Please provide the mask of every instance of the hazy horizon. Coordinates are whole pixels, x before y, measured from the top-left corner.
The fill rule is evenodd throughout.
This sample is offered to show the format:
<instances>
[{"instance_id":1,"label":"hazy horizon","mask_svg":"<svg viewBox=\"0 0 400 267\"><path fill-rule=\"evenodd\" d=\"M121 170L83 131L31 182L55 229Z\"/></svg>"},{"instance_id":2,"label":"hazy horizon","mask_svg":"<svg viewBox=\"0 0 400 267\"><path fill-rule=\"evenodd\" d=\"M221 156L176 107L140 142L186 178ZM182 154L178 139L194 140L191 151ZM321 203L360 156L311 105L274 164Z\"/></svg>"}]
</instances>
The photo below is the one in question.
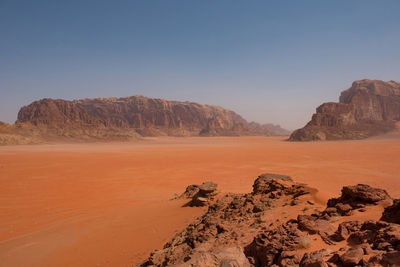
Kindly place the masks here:
<instances>
[{"instance_id":1,"label":"hazy horizon","mask_svg":"<svg viewBox=\"0 0 400 267\"><path fill-rule=\"evenodd\" d=\"M250 121L278 124L290 130L301 127L309 121L317 106L324 102L337 101L341 91L350 87L353 81L363 79L400 80L400 30L399 1L306 1L302 2L276 1L217 1L149 1L70 1L66 2L46 1L0 1L0 121L13 123L16 119L19 108L41 98L75 99L101 97L123 97L140 94L149 97L216 105L231 109Z\"/></svg>"}]
</instances>

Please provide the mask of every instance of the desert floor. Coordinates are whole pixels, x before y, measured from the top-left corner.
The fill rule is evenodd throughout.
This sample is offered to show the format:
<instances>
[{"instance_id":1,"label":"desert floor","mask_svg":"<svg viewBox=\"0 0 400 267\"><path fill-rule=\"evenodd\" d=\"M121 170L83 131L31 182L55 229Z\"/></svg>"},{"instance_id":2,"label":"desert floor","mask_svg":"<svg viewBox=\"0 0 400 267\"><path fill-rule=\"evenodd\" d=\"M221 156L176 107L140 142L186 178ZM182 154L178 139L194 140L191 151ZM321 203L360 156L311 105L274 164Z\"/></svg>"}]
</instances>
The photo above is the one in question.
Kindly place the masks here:
<instances>
[{"instance_id":1,"label":"desert floor","mask_svg":"<svg viewBox=\"0 0 400 267\"><path fill-rule=\"evenodd\" d=\"M318 188L321 203L331 197L339 195L342 186L363 183L386 189L393 197L400 198L400 140L396 138L332 142L308 142L298 143L284 142L282 138L252 137L217 137L213 138L148 138L143 141L127 143L75 144L0 147L0 266L128 266L145 258L152 249L159 248L171 237L204 211L200 208L182 207L184 202L171 199L175 193L182 193L187 185L210 180L216 182L222 192L250 192L253 181L261 173L268 172L292 175L295 180Z\"/></svg>"}]
</instances>

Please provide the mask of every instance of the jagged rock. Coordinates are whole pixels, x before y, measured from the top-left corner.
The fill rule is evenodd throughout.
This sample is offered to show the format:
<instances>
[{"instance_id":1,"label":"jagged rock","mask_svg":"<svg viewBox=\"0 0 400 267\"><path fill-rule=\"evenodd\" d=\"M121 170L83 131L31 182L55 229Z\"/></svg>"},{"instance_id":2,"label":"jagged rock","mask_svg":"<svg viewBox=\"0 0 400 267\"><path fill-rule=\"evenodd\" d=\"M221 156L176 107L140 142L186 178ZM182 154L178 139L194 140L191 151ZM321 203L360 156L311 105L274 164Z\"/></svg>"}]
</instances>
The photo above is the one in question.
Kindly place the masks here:
<instances>
[{"instance_id":1,"label":"jagged rock","mask_svg":"<svg viewBox=\"0 0 400 267\"><path fill-rule=\"evenodd\" d=\"M192 185L188 187L184 194L189 190L190 193L185 194L187 195L192 195L191 200L190 202L185 205L188 206L207 206L217 193L217 184L216 184L212 182L206 182L198 186L196 185Z\"/></svg>"},{"instance_id":2,"label":"jagged rock","mask_svg":"<svg viewBox=\"0 0 400 267\"><path fill-rule=\"evenodd\" d=\"M383 213L381 220L388 222L400 224L400 199L395 199L392 206L390 206L386 207Z\"/></svg>"},{"instance_id":3,"label":"jagged rock","mask_svg":"<svg viewBox=\"0 0 400 267\"><path fill-rule=\"evenodd\" d=\"M346 240L348 237L352 232L356 232L360 230L362 226L362 222L360 221L345 221L347 222L340 223L336 232L331 237L334 241L338 241Z\"/></svg>"},{"instance_id":4,"label":"jagged rock","mask_svg":"<svg viewBox=\"0 0 400 267\"><path fill-rule=\"evenodd\" d=\"M296 222L289 222L281 225L276 228L276 229L263 232L254 238L253 242L245 248L245 253L247 257L251 257L254 261L253 264L257 266L270 266L277 263L282 253L286 251L293 251L298 248L302 238L306 238L306 234L300 231L297 226Z\"/></svg>"},{"instance_id":5,"label":"jagged rock","mask_svg":"<svg viewBox=\"0 0 400 267\"><path fill-rule=\"evenodd\" d=\"M305 253L300 263L300 267L328 267L328 265L324 259L324 254L320 251L316 251L318 252L306 253Z\"/></svg>"},{"instance_id":6,"label":"jagged rock","mask_svg":"<svg viewBox=\"0 0 400 267\"><path fill-rule=\"evenodd\" d=\"M353 210L351 205L348 204L338 203L335 206L335 207L338 213L342 216L348 216L352 214L352 210Z\"/></svg>"},{"instance_id":7,"label":"jagged rock","mask_svg":"<svg viewBox=\"0 0 400 267\"><path fill-rule=\"evenodd\" d=\"M399 260L400 240L400 225L381 221L345 221L340 223L336 229L327 219L327 209L333 209L328 214L347 214L355 208L364 207L368 210L367 204L375 204L390 198L385 191L363 185L344 187L342 191L342 196L329 202L335 207L329 207L323 212L316 212L312 215L298 215L297 219L291 218L286 221L275 220L273 213L285 206L290 209L299 211L299 207L288 205L299 192L308 192L312 190L305 186L294 182L261 175L256 180L253 186L253 192L249 194L227 194L209 205L207 212L168 242L163 249L154 251L142 266L180 266L184 267L201 266L258 266L263 267L298 266L326 266L331 267L354 266L396 266ZM325 249L313 252L314 242L320 239L325 242ZM226 248L237 248L234 252L221 258L220 251ZM205 183L203 193L211 194L216 186ZM341 241L345 241L340 249L336 246ZM271 214L265 211L271 208ZM247 258L244 262L238 260Z\"/></svg>"},{"instance_id":8,"label":"jagged rock","mask_svg":"<svg viewBox=\"0 0 400 267\"><path fill-rule=\"evenodd\" d=\"M300 254L295 251L283 251L280 255L278 260L277 263L278 266L298 266L302 258Z\"/></svg>"},{"instance_id":9,"label":"jagged rock","mask_svg":"<svg viewBox=\"0 0 400 267\"><path fill-rule=\"evenodd\" d=\"M360 207L359 204L365 205L366 204L376 204L380 202L380 201L391 200L391 198L385 190L371 187L368 185L363 184L359 184L355 186L346 186L342 188L342 195L338 198L334 198L329 200L327 206L330 207L334 207L338 210L343 210L345 206L345 212L341 214L344 215L350 211L347 205L350 205L353 209Z\"/></svg>"},{"instance_id":10,"label":"jagged rock","mask_svg":"<svg viewBox=\"0 0 400 267\"><path fill-rule=\"evenodd\" d=\"M288 181L273 179L268 179L264 186L276 188L269 193L249 194L227 194L214 201L208 200L208 209L206 213L191 224L184 230L167 243L162 250L154 251L149 258L142 266L156 265L155 266L177 265L198 260L206 258L199 266L204 266L211 258L215 256L215 249L222 247L234 247L239 245L243 247L247 244L243 240L251 240L259 233L265 230L265 222L263 218L263 212L267 209L271 209L276 205L282 206L285 203L289 203L297 193L305 194L312 190L306 186L298 184L292 181ZM206 196L213 197L216 191L217 187L214 183L205 183L199 186L199 190L193 198L193 200ZM280 262L289 264L294 263L298 264L302 255L292 255L288 254L280 254L276 260ZM297 232L303 233L297 229L297 224L293 224ZM222 264L222 262L214 262L214 264ZM283 228L280 233L286 232ZM271 193L275 193L274 197ZM231 262L228 264L235 264Z\"/></svg>"},{"instance_id":11,"label":"jagged rock","mask_svg":"<svg viewBox=\"0 0 400 267\"><path fill-rule=\"evenodd\" d=\"M191 198L192 198L200 191L199 186L194 184L195 185L191 185L187 186L184 193L182 193L180 197Z\"/></svg>"},{"instance_id":12,"label":"jagged rock","mask_svg":"<svg viewBox=\"0 0 400 267\"><path fill-rule=\"evenodd\" d=\"M358 265L362 258L364 254L364 253L363 249L359 247L354 247L356 248L349 248L340 258L342 262L344 267L352 267Z\"/></svg>"},{"instance_id":13,"label":"jagged rock","mask_svg":"<svg viewBox=\"0 0 400 267\"><path fill-rule=\"evenodd\" d=\"M253 185L253 195L267 194L269 198L275 199L279 198L283 195L292 195L294 199L302 195L308 194L312 192L316 192L316 190L301 184L294 183L290 176L281 175L277 174L268 174L270 173L259 175Z\"/></svg>"},{"instance_id":14,"label":"jagged rock","mask_svg":"<svg viewBox=\"0 0 400 267\"><path fill-rule=\"evenodd\" d=\"M382 259L381 259L380 263L385 266L400 266L400 251L391 251L393 252L389 252L382 255Z\"/></svg>"},{"instance_id":15,"label":"jagged rock","mask_svg":"<svg viewBox=\"0 0 400 267\"><path fill-rule=\"evenodd\" d=\"M212 182L206 182L199 186L199 193L203 195L209 195L213 194L216 190L218 185Z\"/></svg>"},{"instance_id":16,"label":"jagged rock","mask_svg":"<svg viewBox=\"0 0 400 267\"><path fill-rule=\"evenodd\" d=\"M327 140L344 139L360 139L386 132L395 129L395 122L400 120L400 83L393 81L385 82L377 80L371 80L366 79L355 81L350 88L342 92L338 103L325 103L318 107L310 122L304 127L293 132L288 140L297 141Z\"/></svg>"},{"instance_id":17,"label":"jagged rock","mask_svg":"<svg viewBox=\"0 0 400 267\"><path fill-rule=\"evenodd\" d=\"M327 236L333 235L336 230L336 228L331 225L328 220L320 219L316 216L304 215L298 215L297 219L298 223L298 226L300 230L306 231L311 234L316 234L318 233Z\"/></svg>"},{"instance_id":18,"label":"jagged rock","mask_svg":"<svg viewBox=\"0 0 400 267\"><path fill-rule=\"evenodd\" d=\"M185 262L180 264L176 264L175 266L180 267L190 267L194 266L207 267L250 267L250 264L243 252L241 248L237 247L228 247L230 248L225 248L210 252L197 251L192 254Z\"/></svg>"},{"instance_id":19,"label":"jagged rock","mask_svg":"<svg viewBox=\"0 0 400 267\"><path fill-rule=\"evenodd\" d=\"M367 243L371 245L373 249L380 250L384 250L389 251L393 249L400 249L400 226L396 224L397 225L393 225L380 221L366 221L362 224L361 229L357 230L358 227L354 229L355 231L351 233L347 239L348 242L352 244L365 244Z\"/></svg>"}]
</instances>

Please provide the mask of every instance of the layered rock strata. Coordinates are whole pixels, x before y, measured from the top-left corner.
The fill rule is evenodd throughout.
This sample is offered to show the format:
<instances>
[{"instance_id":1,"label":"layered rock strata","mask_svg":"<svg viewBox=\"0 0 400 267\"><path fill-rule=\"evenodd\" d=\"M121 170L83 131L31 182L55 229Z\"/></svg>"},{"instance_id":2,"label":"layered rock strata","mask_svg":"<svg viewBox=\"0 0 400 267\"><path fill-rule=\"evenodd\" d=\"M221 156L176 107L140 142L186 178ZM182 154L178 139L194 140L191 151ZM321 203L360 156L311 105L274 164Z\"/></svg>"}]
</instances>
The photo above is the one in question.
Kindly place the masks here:
<instances>
[{"instance_id":1,"label":"layered rock strata","mask_svg":"<svg viewBox=\"0 0 400 267\"><path fill-rule=\"evenodd\" d=\"M43 140L55 140L59 139L72 140L129 140L144 136L206 136L275 135L287 134L285 130L276 125L249 123L239 115L232 111L218 106L205 105L189 102L169 101L138 96L119 98L104 98L86 99L70 101L58 99L44 99L34 102L27 106L22 107L19 112L16 127L34 129ZM11 131L7 134L19 135L21 131L16 132Z\"/></svg>"},{"instance_id":2,"label":"layered rock strata","mask_svg":"<svg viewBox=\"0 0 400 267\"><path fill-rule=\"evenodd\" d=\"M351 139L361 139L391 131L396 129L396 122L400 122L400 83L395 81L386 82L378 80L371 80L366 79L355 81L350 88L342 92L339 99L339 103L325 103L318 107L310 122L304 127L293 132L288 140L297 141L326 140Z\"/></svg>"}]
</instances>

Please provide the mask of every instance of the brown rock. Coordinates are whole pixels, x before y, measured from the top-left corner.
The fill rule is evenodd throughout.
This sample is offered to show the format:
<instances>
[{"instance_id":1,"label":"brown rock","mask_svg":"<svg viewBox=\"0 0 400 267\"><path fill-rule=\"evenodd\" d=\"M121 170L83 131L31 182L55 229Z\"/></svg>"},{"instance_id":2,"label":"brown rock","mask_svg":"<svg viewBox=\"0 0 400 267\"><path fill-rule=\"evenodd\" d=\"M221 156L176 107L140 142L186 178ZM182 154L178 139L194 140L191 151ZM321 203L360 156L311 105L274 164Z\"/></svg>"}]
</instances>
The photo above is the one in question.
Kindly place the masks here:
<instances>
[{"instance_id":1,"label":"brown rock","mask_svg":"<svg viewBox=\"0 0 400 267\"><path fill-rule=\"evenodd\" d=\"M305 215L298 215L297 219L298 223L298 226L300 230L306 231L311 234L315 234L317 233L325 235L332 235L335 231L336 230L333 226L333 225L329 223L329 221L321 219L315 216Z\"/></svg>"},{"instance_id":2,"label":"brown rock","mask_svg":"<svg viewBox=\"0 0 400 267\"><path fill-rule=\"evenodd\" d=\"M213 200L215 195L218 193L217 190L217 184L216 184L212 182L206 182L202 184L198 186L199 185L191 185L187 187L185 191L181 196L185 196L190 197L192 198L190 202L185 205L186 206L205 206L209 204L211 200Z\"/></svg>"},{"instance_id":3,"label":"brown rock","mask_svg":"<svg viewBox=\"0 0 400 267\"><path fill-rule=\"evenodd\" d=\"M395 121L400 121L400 83L393 81L385 82L377 80L371 80L366 79L355 81L350 88L342 92L338 103L325 103L318 107L310 122L304 127L293 132L288 140L295 141L327 140L344 139L360 139L386 132L395 129Z\"/></svg>"},{"instance_id":4,"label":"brown rock","mask_svg":"<svg viewBox=\"0 0 400 267\"><path fill-rule=\"evenodd\" d=\"M305 253L300 263L300 267L328 267L328 265L325 261L324 259L324 255L319 251L315 252L309 253Z\"/></svg>"},{"instance_id":5,"label":"brown rock","mask_svg":"<svg viewBox=\"0 0 400 267\"><path fill-rule=\"evenodd\" d=\"M218 185L212 182L205 182L199 186L199 193L203 195L207 195L212 194L216 191Z\"/></svg>"},{"instance_id":6,"label":"brown rock","mask_svg":"<svg viewBox=\"0 0 400 267\"><path fill-rule=\"evenodd\" d=\"M345 221L347 222L340 223L337 230L333 236L331 238L335 241L342 241L347 239L350 234L354 232L358 232L361 228L362 226L362 222L360 221Z\"/></svg>"},{"instance_id":7,"label":"brown rock","mask_svg":"<svg viewBox=\"0 0 400 267\"><path fill-rule=\"evenodd\" d=\"M133 96L121 98L102 98L86 99L70 101L58 99L42 99L20 109L16 125L31 125L42 139L51 140L55 138L71 139L126 140L137 138L141 136L211 136L264 135L278 135L282 133L271 127L254 123L249 123L236 113L218 106L205 105L189 102L169 101L161 99L154 99L141 96ZM6 128L0 125L0 136L2 128Z\"/></svg>"},{"instance_id":8,"label":"brown rock","mask_svg":"<svg viewBox=\"0 0 400 267\"><path fill-rule=\"evenodd\" d=\"M348 204L339 203L335 205L336 209L341 216L348 216L352 214L352 206Z\"/></svg>"},{"instance_id":9,"label":"brown rock","mask_svg":"<svg viewBox=\"0 0 400 267\"><path fill-rule=\"evenodd\" d=\"M301 240L307 236L297 229L297 224L292 222L288 222L279 226L275 229L266 231L262 233L255 237L252 243L245 248L245 253L247 257L251 257L253 259L256 266L271 266L279 261L281 253L283 253L286 251L293 251L299 248Z\"/></svg>"},{"instance_id":10,"label":"brown rock","mask_svg":"<svg viewBox=\"0 0 400 267\"><path fill-rule=\"evenodd\" d=\"M362 258L364 254L364 253L363 249L359 247L354 247L356 248L350 248L340 257L342 262L343 262L343 266L348 267L352 267L358 265Z\"/></svg>"},{"instance_id":11,"label":"brown rock","mask_svg":"<svg viewBox=\"0 0 400 267\"><path fill-rule=\"evenodd\" d=\"M266 173L259 176L258 176L253 185L253 194L261 194L270 193L270 192L283 189L284 185L280 183L273 183L272 180L292 181L291 177L283 175L277 174Z\"/></svg>"},{"instance_id":12,"label":"brown rock","mask_svg":"<svg viewBox=\"0 0 400 267\"><path fill-rule=\"evenodd\" d=\"M293 217L287 219L274 219L276 212L281 212L286 215L287 210L301 210L297 207L288 206L299 192L309 192L309 188L288 179L284 180L266 175L260 175L256 180L253 186L253 192L248 194L227 194L213 201L205 196L212 196L218 187L210 182L204 183L194 197L202 201L207 202L208 208L204 215L197 219L181 232L174 237L160 250L153 251L149 258L140 266L179 266L183 267L198 266L224 266L228 267L245 266L269 266L273 267L286 266L325 266L329 267L346 266L396 266L399 260L400 242L400 225L381 221L349 221L341 222L337 229L327 220L327 212L317 212L312 215L299 214L296 221ZM371 203L378 203L383 199L387 199L387 193L382 190L362 185L347 187L342 191L342 196L329 202L333 205L331 214L336 213L346 214L355 208L359 208ZM321 245L319 237L325 242L323 250L312 252L312 248ZM343 241L339 250L335 241ZM272 212L261 212L268 208ZM317 233L319 236L309 236ZM281 206L286 206L283 211Z\"/></svg>"},{"instance_id":13,"label":"brown rock","mask_svg":"<svg viewBox=\"0 0 400 267\"><path fill-rule=\"evenodd\" d=\"M184 193L182 193L180 197L191 198L193 198L199 191L200 190L198 185L191 185L187 186Z\"/></svg>"},{"instance_id":14,"label":"brown rock","mask_svg":"<svg viewBox=\"0 0 400 267\"><path fill-rule=\"evenodd\" d=\"M393 252L389 252L382 255L382 258L381 263L385 266L400 266L400 251L391 251Z\"/></svg>"},{"instance_id":15,"label":"brown rock","mask_svg":"<svg viewBox=\"0 0 400 267\"><path fill-rule=\"evenodd\" d=\"M393 205L385 208L384 212L383 212L381 220L388 222L400 224L400 199L396 199L395 201L394 199Z\"/></svg>"},{"instance_id":16,"label":"brown rock","mask_svg":"<svg viewBox=\"0 0 400 267\"><path fill-rule=\"evenodd\" d=\"M349 211L348 205L354 208L357 208L358 204L376 204L381 201L387 200L391 200L391 198L385 190L377 188L369 187L371 186L363 184L359 184L354 186L346 186L342 188L342 193L340 198L334 198L329 200L327 206L336 208L336 210L345 209L346 212L343 212L343 215L348 213Z\"/></svg>"}]
</instances>

